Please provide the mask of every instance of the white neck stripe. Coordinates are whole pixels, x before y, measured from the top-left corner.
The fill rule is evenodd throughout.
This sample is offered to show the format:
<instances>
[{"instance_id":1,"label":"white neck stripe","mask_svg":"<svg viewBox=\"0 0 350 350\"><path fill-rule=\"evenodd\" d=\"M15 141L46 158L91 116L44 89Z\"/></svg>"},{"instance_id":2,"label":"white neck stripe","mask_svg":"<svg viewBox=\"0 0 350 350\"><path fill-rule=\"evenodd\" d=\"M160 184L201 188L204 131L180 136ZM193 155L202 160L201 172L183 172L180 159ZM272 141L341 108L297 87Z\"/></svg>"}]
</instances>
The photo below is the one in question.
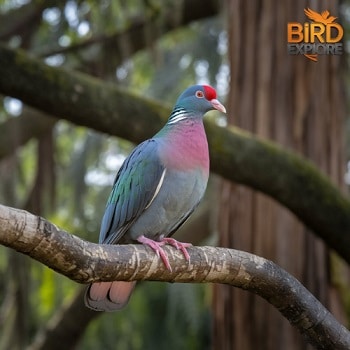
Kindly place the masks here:
<instances>
[{"instance_id":1,"label":"white neck stripe","mask_svg":"<svg viewBox=\"0 0 350 350\"><path fill-rule=\"evenodd\" d=\"M178 122L187 118L187 114L185 110L186 109L180 108L175 109L172 113L169 119L168 124L174 124Z\"/></svg>"}]
</instances>

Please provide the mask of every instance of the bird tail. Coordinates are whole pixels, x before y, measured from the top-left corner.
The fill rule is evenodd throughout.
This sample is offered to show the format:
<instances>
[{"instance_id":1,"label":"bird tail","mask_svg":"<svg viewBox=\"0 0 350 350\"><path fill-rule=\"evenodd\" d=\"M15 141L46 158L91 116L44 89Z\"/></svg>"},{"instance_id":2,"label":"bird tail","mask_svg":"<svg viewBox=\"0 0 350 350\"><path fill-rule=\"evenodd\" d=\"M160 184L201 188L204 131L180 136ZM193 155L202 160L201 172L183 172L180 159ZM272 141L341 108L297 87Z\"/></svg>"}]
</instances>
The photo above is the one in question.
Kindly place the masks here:
<instances>
[{"instance_id":1,"label":"bird tail","mask_svg":"<svg viewBox=\"0 0 350 350\"><path fill-rule=\"evenodd\" d=\"M84 300L86 306L96 311L106 311L110 312L119 310L125 306L128 302L131 294L135 286L136 282L113 281L115 282L99 282L90 284L86 291Z\"/></svg>"}]
</instances>

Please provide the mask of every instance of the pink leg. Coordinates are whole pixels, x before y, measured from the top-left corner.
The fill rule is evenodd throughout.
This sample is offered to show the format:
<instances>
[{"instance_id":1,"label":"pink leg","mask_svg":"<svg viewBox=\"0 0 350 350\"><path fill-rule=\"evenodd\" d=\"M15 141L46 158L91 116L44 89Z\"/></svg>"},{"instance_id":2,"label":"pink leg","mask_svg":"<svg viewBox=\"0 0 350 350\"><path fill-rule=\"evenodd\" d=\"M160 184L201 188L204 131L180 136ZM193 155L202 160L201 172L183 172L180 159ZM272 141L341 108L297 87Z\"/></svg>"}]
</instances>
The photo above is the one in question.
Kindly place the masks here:
<instances>
[{"instance_id":1,"label":"pink leg","mask_svg":"<svg viewBox=\"0 0 350 350\"><path fill-rule=\"evenodd\" d=\"M180 250L181 250L186 260L189 261L190 259L190 257L188 253L186 248L190 247L193 245L190 243L186 243L180 242L172 238L165 237L160 241L173 246L177 249Z\"/></svg>"},{"instance_id":2,"label":"pink leg","mask_svg":"<svg viewBox=\"0 0 350 350\"><path fill-rule=\"evenodd\" d=\"M168 244L174 246L176 249L181 250L186 260L189 261L190 257L188 253L186 248L187 248L193 245L189 243L183 243L176 240L175 239L166 237L161 239L161 241L155 241L146 237L142 235L137 240L137 241L150 247L154 250L158 257L160 257L168 270L172 271L168 258L161 246Z\"/></svg>"},{"instance_id":3,"label":"pink leg","mask_svg":"<svg viewBox=\"0 0 350 350\"><path fill-rule=\"evenodd\" d=\"M172 271L167 255L161 247L161 246L165 244L165 242L161 242L155 241L146 237L142 235L138 239L137 237L137 241L143 244L147 245L153 249L157 255L157 256L161 258L166 267L169 271Z\"/></svg>"}]
</instances>

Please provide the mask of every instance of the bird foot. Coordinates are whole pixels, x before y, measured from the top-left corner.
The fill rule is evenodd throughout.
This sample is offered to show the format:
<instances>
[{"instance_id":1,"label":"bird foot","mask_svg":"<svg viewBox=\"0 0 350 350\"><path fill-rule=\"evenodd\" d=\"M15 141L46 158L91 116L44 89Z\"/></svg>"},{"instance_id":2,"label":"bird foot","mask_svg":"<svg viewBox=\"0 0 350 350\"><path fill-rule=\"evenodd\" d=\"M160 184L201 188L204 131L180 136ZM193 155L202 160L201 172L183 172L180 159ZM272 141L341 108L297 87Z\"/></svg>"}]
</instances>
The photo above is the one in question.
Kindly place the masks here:
<instances>
[{"instance_id":1,"label":"bird foot","mask_svg":"<svg viewBox=\"0 0 350 350\"><path fill-rule=\"evenodd\" d=\"M168 258L165 252L161 246L165 244L166 243L162 242L155 241L146 237L142 235L138 239L137 237L137 241L145 245L147 245L153 249L157 255L157 256L161 258L164 264L169 271L172 271Z\"/></svg>"},{"instance_id":2,"label":"bird foot","mask_svg":"<svg viewBox=\"0 0 350 350\"><path fill-rule=\"evenodd\" d=\"M190 247L193 245L190 243L186 243L180 242L172 238L166 237L161 240L161 241L174 247L178 250L181 250L184 256L187 261L190 261L190 257L186 248Z\"/></svg>"},{"instance_id":3,"label":"bird foot","mask_svg":"<svg viewBox=\"0 0 350 350\"><path fill-rule=\"evenodd\" d=\"M166 244L173 245L176 249L181 250L186 260L189 261L190 257L186 249L187 248L193 245L189 243L183 243L176 240L172 238L168 238L168 237L161 239L161 241L155 241L146 237L142 235L136 240L139 242L145 245L147 245L154 250L157 255L157 256L161 258L164 264L169 271L172 271L167 255L163 249L162 246Z\"/></svg>"}]
</instances>

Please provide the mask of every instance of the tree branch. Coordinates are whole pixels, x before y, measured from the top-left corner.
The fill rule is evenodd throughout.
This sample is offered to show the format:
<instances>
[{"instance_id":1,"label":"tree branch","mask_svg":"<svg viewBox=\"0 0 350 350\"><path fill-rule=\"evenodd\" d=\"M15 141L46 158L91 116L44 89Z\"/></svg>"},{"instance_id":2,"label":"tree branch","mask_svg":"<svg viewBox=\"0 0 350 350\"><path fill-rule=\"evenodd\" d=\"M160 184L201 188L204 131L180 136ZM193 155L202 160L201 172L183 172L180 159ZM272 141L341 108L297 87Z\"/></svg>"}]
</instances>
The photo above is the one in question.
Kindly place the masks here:
<instances>
[{"instance_id":1,"label":"tree branch","mask_svg":"<svg viewBox=\"0 0 350 350\"><path fill-rule=\"evenodd\" d=\"M271 142L261 140L236 128L222 128L208 122L206 126L211 156L211 169L229 180L241 183L263 192L272 197L287 207L332 248L337 252L350 264L350 201L344 197L314 165L294 153L286 151ZM83 74L47 66L38 60L31 58L22 51L15 51L0 45L0 92L20 99L24 102L47 113L96 130L124 138L137 143L154 134L165 123L165 118L171 111L160 104ZM296 194L303 192L302 198ZM34 87L32 81L36 82Z\"/></svg>"},{"instance_id":2,"label":"tree branch","mask_svg":"<svg viewBox=\"0 0 350 350\"><path fill-rule=\"evenodd\" d=\"M37 54L41 57L45 57L56 54L65 54L75 52L93 45L98 44L102 46L104 50L119 49L120 54L115 64L120 64L125 57L125 55L130 56L136 52L147 47L166 33L170 31L186 25L194 21L214 16L218 14L219 6L217 2L209 0L189 0L182 2L175 1L152 11L155 12L146 18L144 14L141 18L129 18L130 26L123 31L119 31L114 33L100 34L78 42L66 47L58 46L50 48ZM121 49L127 47L127 52Z\"/></svg>"},{"instance_id":3,"label":"tree branch","mask_svg":"<svg viewBox=\"0 0 350 350\"><path fill-rule=\"evenodd\" d=\"M188 249L191 259L189 263L184 259L182 253L170 247L164 247L174 271L168 271L150 248L140 245L101 245L90 243L64 231L42 218L25 211L0 205L0 244L7 246L31 257L73 280L80 283L87 283L95 281L130 280L168 281L166 282L225 283L258 294L274 306L302 333L306 340L319 349L350 349L350 332L336 321L329 311L292 276L272 262L257 256L244 252L231 249L208 247L193 247Z\"/></svg>"},{"instance_id":4,"label":"tree branch","mask_svg":"<svg viewBox=\"0 0 350 350\"><path fill-rule=\"evenodd\" d=\"M11 36L23 34L24 31L28 29L33 22L40 20L42 12L45 6L49 7L53 5L54 1L51 0L45 3L37 1L32 1L18 8L13 9L0 15L0 40L8 40Z\"/></svg>"}]
</instances>

